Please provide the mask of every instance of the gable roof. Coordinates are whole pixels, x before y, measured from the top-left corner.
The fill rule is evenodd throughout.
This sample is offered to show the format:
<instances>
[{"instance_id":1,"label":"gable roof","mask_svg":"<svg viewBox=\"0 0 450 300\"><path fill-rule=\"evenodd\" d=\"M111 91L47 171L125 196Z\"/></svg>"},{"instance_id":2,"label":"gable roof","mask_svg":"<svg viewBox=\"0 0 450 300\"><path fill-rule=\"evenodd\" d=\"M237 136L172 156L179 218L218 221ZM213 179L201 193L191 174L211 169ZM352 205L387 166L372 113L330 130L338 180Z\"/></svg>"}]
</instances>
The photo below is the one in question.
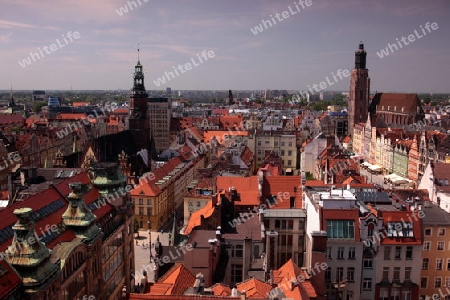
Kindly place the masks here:
<instances>
[{"instance_id":1,"label":"gable roof","mask_svg":"<svg viewBox=\"0 0 450 300\"><path fill-rule=\"evenodd\" d=\"M394 93L377 93L374 97L371 104L369 109L372 113L384 111L389 112L408 114L424 114L423 110L421 106L421 102L417 95L418 94ZM417 109L419 106L419 112Z\"/></svg>"},{"instance_id":2,"label":"gable roof","mask_svg":"<svg viewBox=\"0 0 450 300\"><path fill-rule=\"evenodd\" d=\"M287 298L291 298L295 300L299 300L304 299L303 294L309 298L317 298L318 296L313 286L309 280L309 277L307 273L303 271L294 263L292 259L289 259L286 263L277 270L271 271L274 279L274 284L277 284L278 286L283 292ZM291 282L296 285L291 289Z\"/></svg>"},{"instance_id":3,"label":"gable roof","mask_svg":"<svg viewBox=\"0 0 450 300\"><path fill-rule=\"evenodd\" d=\"M236 284L236 287L238 291L242 293L244 290L247 297L248 298L267 298L272 288L271 285L270 285L255 278L251 278L241 283Z\"/></svg>"}]
</instances>

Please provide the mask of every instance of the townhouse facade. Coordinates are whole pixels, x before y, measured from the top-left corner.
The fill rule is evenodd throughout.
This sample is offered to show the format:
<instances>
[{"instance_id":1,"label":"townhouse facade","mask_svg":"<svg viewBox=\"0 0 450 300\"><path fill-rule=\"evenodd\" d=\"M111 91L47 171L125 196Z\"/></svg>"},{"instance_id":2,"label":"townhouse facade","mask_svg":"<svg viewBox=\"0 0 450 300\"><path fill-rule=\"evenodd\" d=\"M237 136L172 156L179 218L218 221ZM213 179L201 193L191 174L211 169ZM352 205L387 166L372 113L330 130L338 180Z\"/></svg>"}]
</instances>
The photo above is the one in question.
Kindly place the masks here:
<instances>
[{"instance_id":1,"label":"townhouse facade","mask_svg":"<svg viewBox=\"0 0 450 300\"><path fill-rule=\"evenodd\" d=\"M325 275L327 286L328 299L358 299L362 300L377 299L418 299L419 291L421 264L422 238L422 215L416 202L413 206L399 203L384 192L369 192L357 191L353 193L349 190L336 190L322 191L309 188L305 191L304 196L307 213L306 238L306 266L310 268L315 264L312 253L314 236L321 232L326 232L327 237L326 248L326 262L328 266Z\"/></svg>"},{"instance_id":2,"label":"townhouse facade","mask_svg":"<svg viewBox=\"0 0 450 300\"><path fill-rule=\"evenodd\" d=\"M435 300L437 295L442 299L447 299L449 295L450 283L450 241L449 237L450 223L450 214L435 204L429 203L423 207L425 214L423 221L424 238L422 252L420 286L419 292L420 296L419 300L425 300L428 296Z\"/></svg>"},{"instance_id":3,"label":"townhouse facade","mask_svg":"<svg viewBox=\"0 0 450 300\"><path fill-rule=\"evenodd\" d=\"M283 171L285 171L289 169L293 170L297 170L297 149L296 140L297 140L295 132L273 131L257 131L255 138L255 143L256 163L259 165L264 161L265 153L272 150L278 155L282 158Z\"/></svg>"},{"instance_id":4,"label":"townhouse facade","mask_svg":"<svg viewBox=\"0 0 450 300\"><path fill-rule=\"evenodd\" d=\"M200 156L184 162L180 157L175 157L162 166L153 171L144 174L139 180L135 187L130 193L135 205L135 213L140 228L151 230L157 230L164 222L172 217L174 211L179 205L183 205L183 197L187 187L191 183L198 168L204 167L204 156Z\"/></svg>"}]
</instances>

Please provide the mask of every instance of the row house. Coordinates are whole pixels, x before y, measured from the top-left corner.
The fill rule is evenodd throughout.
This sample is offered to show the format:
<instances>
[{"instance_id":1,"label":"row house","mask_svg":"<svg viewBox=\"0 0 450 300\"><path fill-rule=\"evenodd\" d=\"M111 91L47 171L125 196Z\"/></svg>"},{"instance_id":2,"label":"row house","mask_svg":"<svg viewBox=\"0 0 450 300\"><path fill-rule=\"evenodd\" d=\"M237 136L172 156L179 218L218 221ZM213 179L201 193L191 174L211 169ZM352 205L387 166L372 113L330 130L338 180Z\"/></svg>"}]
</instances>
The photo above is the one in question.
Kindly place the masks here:
<instances>
[{"instance_id":1,"label":"row house","mask_svg":"<svg viewBox=\"0 0 450 300\"><path fill-rule=\"evenodd\" d=\"M257 131L255 138L256 143L255 144L256 162L258 165L262 163L264 159L266 151L270 151L272 150L281 157L284 171L289 171L288 168L292 171L297 169L297 163L298 159L297 150L297 137L295 132L276 131Z\"/></svg>"},{"instance_id":2,"label":"row house","mask_svg":"<svg viewBox=\"0 0 450 300\"><path fill-rule=\"evenodd\" d=\"M353 193L348 189L321 191L310 187L304 193L306 209L308 215L306 229L306 266L310 268L316 263L312 252L315 239L320 232L325 232L327 237L326 248L326 262L328 266L325 277L329 299L392 299L417 299L419 294L422 243L421 222L423 216L420 212L417 205L411 206L390 198L388 194L383 192L357 192Z\"/></svg>"},{"instance_id":3,"label":"row house","mask_svg":"<svg viewBox=\"0 0 450 300\"><path fill-rule=\"evenodd\" d=\"M424 175L421 179L419 184L419 188L428 190L431 201L436 204L447 212L450 212L450 186L449 182L450 174L450 163L436 163L430 162L425 170Z\"/></svg>"},{"instance_id":4,"label":"row house","mask_svg":"<svg viewBox=\"0 0 450 300\"><path fill-rule=\"evenodd\" d=\"M135 187L130 193L135 205L135 212L140 228L156 230L167 220L171 218L174 210L183 203L183 197L187 186L193 181L196 170L204 165L204 158L202 157L188 161L184 161L179 157L175 157L160 167L153 171L144 174L135 185Z\"/></svg>"},{"instance_id":5,"label":"row house","mask_svg":"<svg viewBox=\"0 0 450 300\"><path fill-rule=\"evenodd\" d=\"M353 139L353 152L358 155L362 155L364 152L364 131L365 127L364 123L358 123L354 125L353 134L352 141Z\"/></svg>"},{"instance_id":6,"label":"row house","mask_svg":"<svg viewBox=\"0 0 450 300\"><path fill-rule=\"evenodd\" d=\"M419 288L420 300L430 299L436 299L435 295L439 295L442 299L446 299L444 296L449 294L450 282L450 240L449 235L450 225L449 221L450 216L448 212L444 210L434 203L426 202L423 208L425 214L423 220L424 239L423 244L421 267L420 290Z\"/></svg>"}]
</instances>

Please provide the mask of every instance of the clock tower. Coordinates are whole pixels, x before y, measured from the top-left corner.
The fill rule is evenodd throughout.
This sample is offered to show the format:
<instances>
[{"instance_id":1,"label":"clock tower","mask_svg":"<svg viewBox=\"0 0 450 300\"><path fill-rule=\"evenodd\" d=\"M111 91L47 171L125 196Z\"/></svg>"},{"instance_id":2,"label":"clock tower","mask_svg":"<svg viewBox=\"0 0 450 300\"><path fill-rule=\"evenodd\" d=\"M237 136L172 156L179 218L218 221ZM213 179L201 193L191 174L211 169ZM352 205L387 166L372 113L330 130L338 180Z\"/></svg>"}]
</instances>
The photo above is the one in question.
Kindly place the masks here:
<instances>
[{"instance_id":1,"label":"clock tower","mask_svg":"<svg viewBox=\"0 0 450 300\"><path fill-rule=\"evenodd\" d=\"M151 135L150 128L150 122L148 116L148 95L145 89L143 67L140 62L139 55L139 48L138 51L138 58L133 77L133 86L130 93L129 116L129 130L139 150L146 149L150 152L150 139Z\"/></svg>"}]
</instances>

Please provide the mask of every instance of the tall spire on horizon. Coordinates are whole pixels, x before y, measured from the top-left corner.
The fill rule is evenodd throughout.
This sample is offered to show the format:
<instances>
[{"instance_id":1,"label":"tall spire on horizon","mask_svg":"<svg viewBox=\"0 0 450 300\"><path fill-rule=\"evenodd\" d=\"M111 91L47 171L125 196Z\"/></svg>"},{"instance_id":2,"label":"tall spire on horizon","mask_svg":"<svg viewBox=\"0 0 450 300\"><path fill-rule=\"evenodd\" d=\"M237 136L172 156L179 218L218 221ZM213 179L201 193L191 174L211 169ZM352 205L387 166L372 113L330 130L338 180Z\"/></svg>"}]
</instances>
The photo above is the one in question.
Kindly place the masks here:
<instances>
[{"instance_id":1,"label":"tall spire on horizon","mask_svg":"<svg viewBox=\"0 0 450 300\"><path fill-rule=\"evenodd\" d=\"M140 62L140 43L138 43L137 50L137 63L139 66Z\"/></svg>"}]
</instances>

